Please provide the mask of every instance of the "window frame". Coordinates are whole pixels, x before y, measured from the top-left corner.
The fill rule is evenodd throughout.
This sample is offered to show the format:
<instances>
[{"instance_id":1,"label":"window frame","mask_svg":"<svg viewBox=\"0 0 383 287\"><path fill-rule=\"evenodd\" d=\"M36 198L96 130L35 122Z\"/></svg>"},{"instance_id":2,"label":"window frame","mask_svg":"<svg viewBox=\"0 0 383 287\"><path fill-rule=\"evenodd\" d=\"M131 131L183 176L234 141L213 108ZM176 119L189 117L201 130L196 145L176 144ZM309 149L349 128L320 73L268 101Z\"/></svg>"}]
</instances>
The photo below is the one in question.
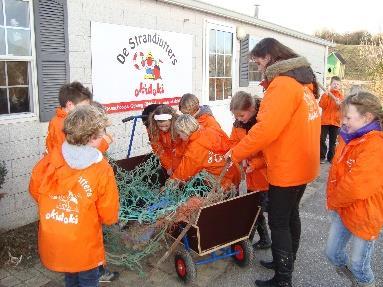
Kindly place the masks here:
<instances>
[{"instance_id":1,"label":"window frame","mask_svg":"<svg viewBox=\"0 0 383 287\"><path fill-rule=\"evenodd\" d=\"M215 106L228 105L231 100L231 96L227 99L218 100L210 101L209 98L209 56L210 30L213 29L222 31L232 33L233 37L232 42L232 63L231 67L232 89L233 92L238 84L237 81L237 72L236 74L238 64L237 47L238 44L236 40L236 26L233 24L207 19L205 19L204 27L204 31L203 44L204 45L203 52L203 72L202 103L207 104L211 106Z\"/></svg>"},{"instance_id":2,"label":"window frame","mask_svg":"<svg viewBox=\"0 0 383 287\"><path fill-rule=\"evenodd\" d=\"M253 48L262 38L255 36L250 34L249 37L249 62L248 77L249 87L255 87L260 85L261 81L250 81L250 53Z\"/></svg>"},{"instance_id":3,"label":"window frame","mask_svg":"<svg viewBox=\"0 0 383 287\"><path fill-rule=\"evenodd\" d=\"M0 61L5 61L9 62L14 61L24 61L28 62L30 67L29 72L30 76L29 80L29 91L30 111L21 113L0 114L0 124L4 123L8 124L11 123L33 121L37 120L39 116L38 90L37 81L37 69L36 56L35 35L34 22L35 20L32 0L20 0L28 3L29 7L30 36L31 54L30 56L22 56L0 55Z\"/></svg>"}]
</instances>

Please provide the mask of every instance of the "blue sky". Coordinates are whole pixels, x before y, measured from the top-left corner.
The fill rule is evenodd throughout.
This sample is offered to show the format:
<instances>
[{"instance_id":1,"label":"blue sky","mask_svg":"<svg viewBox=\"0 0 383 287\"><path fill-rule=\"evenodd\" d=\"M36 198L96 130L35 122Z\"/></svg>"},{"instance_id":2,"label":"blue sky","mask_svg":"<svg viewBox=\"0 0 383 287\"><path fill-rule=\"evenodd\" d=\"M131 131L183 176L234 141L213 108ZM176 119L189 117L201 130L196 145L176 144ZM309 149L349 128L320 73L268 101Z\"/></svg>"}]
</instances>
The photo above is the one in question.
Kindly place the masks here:
<instances>
[{"instance_id":1,"label":"blue sky","mask_svg":"<svg viewBox=\"0 0 383 287\"><path fill-rule=\"evenodd\" d=\"M260 4L260 11L259 18L280 25L309 34L313 34L317 30L325 28L341 33L362 30L366 30L374 34L379 33L383 33L383 0L377 0L352 1L340 0L336 1L332 0L311 1L307 0L291 0L287 1L279 0L198 0L245 14L254 15L254 3Z\"/></svg>"}]
</instances>

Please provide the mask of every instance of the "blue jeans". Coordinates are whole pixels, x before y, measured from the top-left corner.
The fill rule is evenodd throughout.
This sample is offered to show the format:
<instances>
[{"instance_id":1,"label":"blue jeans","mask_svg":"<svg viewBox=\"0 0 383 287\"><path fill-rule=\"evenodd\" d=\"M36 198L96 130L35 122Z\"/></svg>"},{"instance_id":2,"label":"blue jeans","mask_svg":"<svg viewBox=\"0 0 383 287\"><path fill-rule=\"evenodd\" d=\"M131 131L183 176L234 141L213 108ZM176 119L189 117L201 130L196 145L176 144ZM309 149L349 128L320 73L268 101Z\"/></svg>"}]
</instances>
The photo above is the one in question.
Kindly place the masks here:
<instances>
[{"instance_id":1,"label":"blue jeans","mask_svg":"<svg viewBox=\"0 0 383 287\"><path fill-rule=\"evenodd\" d=\"M346 228L337 212L331 212L332 221L326 248L326 254L331 263L338 267L347 266L353 274L358 282L368 284L374 282L374 276L370 264L375 242L374 240L364 240L354 235ZM348 256L345 251L346 245L350 240L352 241L351 246L351 261L349 261Z\"/></svg>"},{"instance_id":2,"label":"blue jeans","mask_svg":"<svg viewBox=\"0 0 383 287\"><path fill-rule=\"evenodd\" d=\"M74 273L65 273L65 287L98 287L99 285L99 267L98 267L85 271Z\"/></svg>"}]
</instances>

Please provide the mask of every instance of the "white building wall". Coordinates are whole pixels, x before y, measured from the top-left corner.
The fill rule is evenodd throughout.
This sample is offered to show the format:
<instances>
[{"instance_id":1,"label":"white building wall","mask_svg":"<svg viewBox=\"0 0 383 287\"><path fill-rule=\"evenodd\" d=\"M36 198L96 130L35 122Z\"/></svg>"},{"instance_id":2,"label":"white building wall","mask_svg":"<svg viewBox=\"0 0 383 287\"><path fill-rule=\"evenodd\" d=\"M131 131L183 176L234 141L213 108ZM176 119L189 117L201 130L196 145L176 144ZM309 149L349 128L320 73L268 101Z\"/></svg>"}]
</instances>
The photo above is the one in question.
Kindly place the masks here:
<instances>
[{"instance_id":1,"label":"white building wall","mask_svg":"<svg viewBox=\"0 0 383 287\"><path fill-rule=\"evenodd\" d=\"M82 82L88 87L92 88L91 59L90 22L93 21L185 33L193 35L193 91L203 103L207 103L207 95L203 96L203 79L204 28L206 19L244 27L247 33L260 38L267 37L275 37L309 59L316 71L324 71L325 63L325 47L320 45L242 23L205 13L152 0L68 0L68 19L70 79ZM32 222L37 219L36 206L27 192L30 174L33 167L40 158L44 150L45 137L47 129L47 123L40 123L36 115L27 120L9 121L0 121L0 159L5 161L9 171L4 185L0 192L8 193L0 202L0 229L10 229ZM126 157L131 130L131 123L122 124L121 119L136 112L129 113L111 114L113 125L107 130L115 135L115 142L111 146L109 152L113 158L118 159ZM150 151L146 132L139 120L133 143L132 156L142 154ZM233 119L228 108L228 102L211 103L216 117L226 131L230 131ZM236 74L233 80L233 92L239 91L238 78L239 40L236 44ZM251 85L246 88L240 88L255 94L261 94L261 87Z\"/></svg>"}]
</instances>

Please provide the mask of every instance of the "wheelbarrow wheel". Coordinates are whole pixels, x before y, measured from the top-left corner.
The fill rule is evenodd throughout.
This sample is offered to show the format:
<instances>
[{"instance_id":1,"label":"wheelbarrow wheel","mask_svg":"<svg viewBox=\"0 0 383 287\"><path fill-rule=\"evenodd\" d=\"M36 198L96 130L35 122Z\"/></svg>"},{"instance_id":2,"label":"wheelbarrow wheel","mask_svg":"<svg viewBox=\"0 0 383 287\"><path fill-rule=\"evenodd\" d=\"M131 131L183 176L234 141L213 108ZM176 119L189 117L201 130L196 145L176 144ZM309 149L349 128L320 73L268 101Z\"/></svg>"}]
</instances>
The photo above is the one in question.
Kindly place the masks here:
<instances>
[{"instance_id":1,"label":"wheelbarrow wheel","mask_svg":"<svg viewBox=\"0 0 383 287\"><path fill-rule=\"evenodd\" d=\"M176 252L174 261L177 274L180 279L186 283L189 283L195 280L196 276L196 267L194 263L190 253L185 250L180 251Z\"/></svg>"},{"instance_id":2,"label":"wheelbarrow wheel","mask_svg":"<svg viewBox=\"0 0 383 287\"><path fill-rule=\"evenodd\" d=\"M231 248L233 252L235 251L239 252L237 254L233 255L233 258L235 262L238 266L244 267L249 265L250 263L254 261L254 254L252 245L250 241L248 240L243 240L232 245Z\"/></svg>"}]
</instances>

